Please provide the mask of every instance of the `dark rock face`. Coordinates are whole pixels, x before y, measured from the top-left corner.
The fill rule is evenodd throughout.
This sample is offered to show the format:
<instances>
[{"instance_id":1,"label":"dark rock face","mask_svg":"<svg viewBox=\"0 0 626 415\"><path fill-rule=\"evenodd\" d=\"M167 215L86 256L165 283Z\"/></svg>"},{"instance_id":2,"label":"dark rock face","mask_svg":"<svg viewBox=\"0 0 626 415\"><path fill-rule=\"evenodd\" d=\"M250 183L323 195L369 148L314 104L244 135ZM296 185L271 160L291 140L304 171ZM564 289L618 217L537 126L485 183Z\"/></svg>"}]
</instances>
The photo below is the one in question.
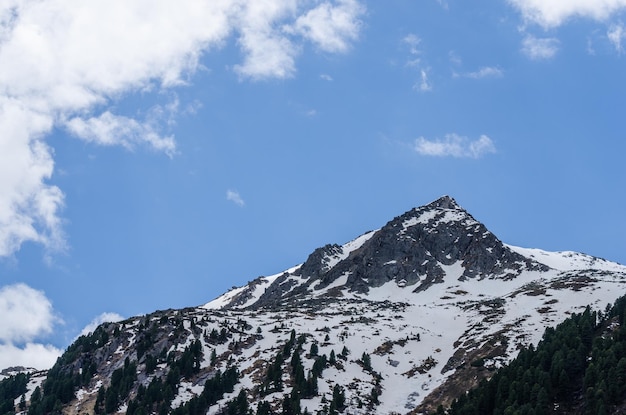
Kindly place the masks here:
<instances>
[{"instance_id":1,"label":"dark rock face","mask_svg":"<svg viewBox=\"0 0 626 415\"><path fill-rule=\"evenodd\" d=\"M317 248L312 254L311 253L305 263L301 266L300 272L302 276L312 278L317 278L319 277L329 270L328 263L328 259L334 255L338 255L342 253L342 247L336 244L328 244L321 248Z\"/></svg>"},{"instance_id":2,"label":"dark rock face","mask_svg":"<svg viewBox=\"0 0 626 415\"><path fill-rule=\"evenodd\" d=\"M524 270L546 271L548 267L514 252L507 247L481 223L477 221L449 196L445 196L427 205L413 209L395 218L373 234L363 245L346 255L340 245L329 245L316 249L297 272L297 277L305 279L304 283L294 289L295 283L288 281L286 274L275 281L254 306L271 306L272 302L298 298L307 292L325 288L341 277L348 275L345 287L354 292L367 293L370 287L378 287L392 280L399 285L411 287L415 291L420 291L443 281L446 266L460 263L463 269L461 279L515 278ZM331 259L337 263L331 267ZM339 261L341 254L345 257Z\"/></svg>"}]
</instances>

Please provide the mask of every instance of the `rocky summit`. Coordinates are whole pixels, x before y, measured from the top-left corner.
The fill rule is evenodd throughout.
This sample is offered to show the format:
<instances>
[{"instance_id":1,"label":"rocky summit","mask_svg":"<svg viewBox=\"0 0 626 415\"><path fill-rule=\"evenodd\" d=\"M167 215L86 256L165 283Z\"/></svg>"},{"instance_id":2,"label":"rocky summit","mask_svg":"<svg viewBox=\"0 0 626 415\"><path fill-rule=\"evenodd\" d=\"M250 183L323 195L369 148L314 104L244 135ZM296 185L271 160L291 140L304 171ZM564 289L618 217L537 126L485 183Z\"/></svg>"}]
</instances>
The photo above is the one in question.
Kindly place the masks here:
<instances>
[{"instance_id":1,"label":"rocky summit","mask_svg":"<svg viewBox=\"0 0 626 415\"><path fill-rule=\"evenodd\" d=\"M539 342L545 329L586 308L603 309L626 291L626 266L575 252L552 252L506 245L450 197L445 196L429 204L411 210L343 245L330 244L315 250L303 263L273 276L260 277L201 306L178 310L167 310L102 325L91 335L79 338L48 373L46 381L29 384L24 406L32 414L59 412L66 414L100 413L317 414L392 414L431 413L444 407L515 358L520 349Z\"/></svg>"}]
</instances>

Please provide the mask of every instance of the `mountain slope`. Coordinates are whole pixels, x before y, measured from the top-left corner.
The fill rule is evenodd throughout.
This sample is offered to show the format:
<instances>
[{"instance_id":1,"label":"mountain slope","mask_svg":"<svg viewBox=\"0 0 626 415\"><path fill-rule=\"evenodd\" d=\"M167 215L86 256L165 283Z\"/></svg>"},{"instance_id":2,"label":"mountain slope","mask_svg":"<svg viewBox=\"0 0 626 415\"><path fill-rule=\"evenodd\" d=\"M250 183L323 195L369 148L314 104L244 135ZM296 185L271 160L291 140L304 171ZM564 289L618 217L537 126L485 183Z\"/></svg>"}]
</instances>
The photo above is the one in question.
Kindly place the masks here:
<instances>
[{"instance_id":1,"label":"mountain slope","mask_svg":"<svg viewBox=\"0 0 626 415\"><path fill-rule=\"evenodd\" d=\"M327 245L314 251L304 263L273 276L259 278L200 307L163 311L101 326L91 337L78 339L52 371L79 392L49 399L48 407L63 406L67 414L89 412L107 407L121 413L169 412L184 413L210 402L202 392L208 379L232 378L229 371L237 369L236 384L217 388L224 391L206 406L207 413L233 413L247 405L255 413L297 413L295 408L308 409L309 413L331 413L341 409L354 414L427 412L446 404L512 359L523 346L537 343L546 327L554 326L572 313L582 311L587 304L600 309L626 291L626 266L572 252L554 253L506 245L448 196L406 213L344 245ZM145 400L149 390L159 390L158 399ZM38 404L31 407L33 415L43 406Z\"/></svg>"},{"instance_id":2,"label":"mountain slope","mask_svg":"<svg viewBox=\"0 0 626 415\"><path fill-rule=\"evenodd\" d=\"M521 351L511 363L498 371L489 381L481 382L480 386L461 396L453 403L447 413L451 415L470 414L503 414L508 413L531 414L623 414L626 406L626 328L624 321L626 306L626 297L620 297L613 306L597 312L587 309L582 313L573 314L554 329L547 330L536 348L532 346Z\"/></svg>"}]
</instances>

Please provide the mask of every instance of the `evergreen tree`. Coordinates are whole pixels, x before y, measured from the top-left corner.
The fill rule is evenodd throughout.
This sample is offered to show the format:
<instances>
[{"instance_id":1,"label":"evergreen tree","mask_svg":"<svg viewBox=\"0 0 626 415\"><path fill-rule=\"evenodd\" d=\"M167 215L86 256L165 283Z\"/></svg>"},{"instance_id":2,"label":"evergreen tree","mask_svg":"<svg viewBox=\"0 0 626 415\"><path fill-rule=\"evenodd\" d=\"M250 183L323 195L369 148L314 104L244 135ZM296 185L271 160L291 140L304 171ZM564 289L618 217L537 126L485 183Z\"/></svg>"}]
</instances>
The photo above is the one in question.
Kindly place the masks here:
<instances>
[{"instance_id":1,"label":"evergreen tree","mask_svg":"<svg viewBox=\"0 0 626 415\"><path fill-rule=\"evenodd\" d=\"M319 351L317 343L315 343L315 342L311 344L310 351L310 356L312 356L313 357L318 355L318 351Z\"/></svg>"},{"instance_id":2,"label":"evergreen tree","mask_svg":"<svg viewBox=\"0 0 626 415\"><path fill-rule=\"evenodd\" d=\"M371 359L370 355L365 352L364 351L361 358L361 362L366 370L371 371L372 369L371 363Z\"/></svg>"}]
</instances>

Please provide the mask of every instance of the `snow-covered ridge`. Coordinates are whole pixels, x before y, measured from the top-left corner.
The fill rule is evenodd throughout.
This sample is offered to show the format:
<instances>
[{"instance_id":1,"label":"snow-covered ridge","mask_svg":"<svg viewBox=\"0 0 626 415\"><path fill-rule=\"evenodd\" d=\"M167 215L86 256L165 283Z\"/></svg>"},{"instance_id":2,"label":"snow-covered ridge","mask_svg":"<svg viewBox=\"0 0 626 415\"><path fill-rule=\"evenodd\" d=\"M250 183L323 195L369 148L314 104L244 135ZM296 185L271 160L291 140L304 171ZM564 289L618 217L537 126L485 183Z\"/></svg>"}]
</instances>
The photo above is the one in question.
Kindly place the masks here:
<instances>
[{"instance_id":1,"label":"snow-covered ridge","mask_svg":"<svg viewBox=\"0 0 626 415\"><path fill-rule=\"evenodd\" d=\"M326 266L326 270L330 270L335 266L341 261L345 259L354 251L358 249L371 238L379 230L374 230L368 232L345 244L340 247L339 251L333 254L334 255L325 256L324 261Z\"/></svg>"},{"instance_id":2,"label":"snow-covered ridge","mask_svg":"<svg viewBox=\"0 0 626 415\"><path fill-rule=\"evenodd\" d=\"M286 274L292 275L300 268L302 264L299 264L283 272L268 276L258 278L253 281L254 285L249 284L241 287L234 287L226 293L203 305L200 307L207 309L220 309L228 305L229 305L244 293L249 295L249 299L243 304L238 307L244 308L258 300L265 290L268 287L276 281L280 277Z\"/></svg>"},{"instance_id":3,"label":"snow-covered ridge","mask_svg":"<svg viewBox=\"0 0 626 415\"><path fill-rule=\"evenodd\" d=\"M626 272L626 266L600 258L594 257L586 254L569 251L551 252L533 248L523 248L510 245L505 245L510 249L526 257L534 260L557 270L564 271L568 271L592 269L604 271L617 272Z\"/></svg>"},{"instance_id":4,"label":"snow-covered ridge","mask_svg":"<svg viewBox=\"0 0 626 415\"><path fill-rule=\"evenodd\" d=\"M285 276L287 280L279 282L283 284L287 283L292 285L289 291L291 291L306 281L302 279L299 273L302 263L284 271L270 276L260 277L244 286L233 288L223 295L201 306L206 309L219 309L230 306L238 302L234 308L243 309L256 303L271 285L276 283L279 278ZM345 259L354 251L358 249L371 238L379 230L372 230L356 238L333 250L332 254L325 255L322 260L326 271L330 270L340 262ZM241 296L245 296L245 301L237 301L243 297ZM333 287L337 285L333 283Z\"/></svg>"}]
</instances>

